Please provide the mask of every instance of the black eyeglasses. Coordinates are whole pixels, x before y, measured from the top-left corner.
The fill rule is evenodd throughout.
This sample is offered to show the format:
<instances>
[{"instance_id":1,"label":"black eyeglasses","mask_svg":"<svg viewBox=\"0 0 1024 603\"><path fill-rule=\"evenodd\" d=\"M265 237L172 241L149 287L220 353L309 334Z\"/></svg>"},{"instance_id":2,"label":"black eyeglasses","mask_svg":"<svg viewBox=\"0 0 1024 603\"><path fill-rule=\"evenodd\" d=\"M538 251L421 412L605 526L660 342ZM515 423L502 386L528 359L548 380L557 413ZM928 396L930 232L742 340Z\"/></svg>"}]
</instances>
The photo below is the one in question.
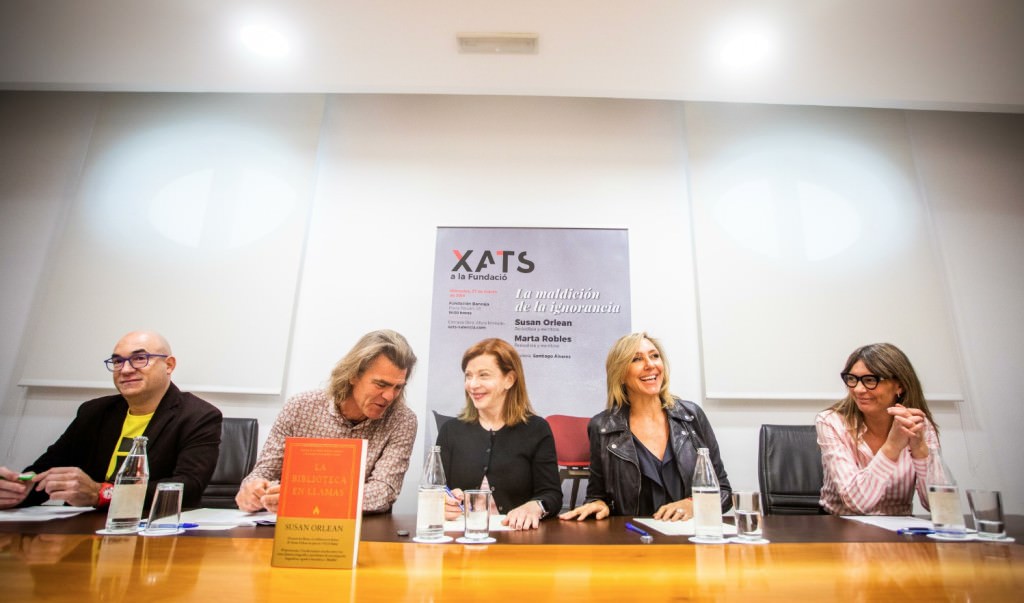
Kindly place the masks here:
<instances>
[{"instance_id":1,"label":"black eyeglasses","mask_svg":"<svg viewBox=\"0 0 1024 603\"><path fill-rule=\"evenodd\" d=\"M841 373L840 375L846 386L852 389L856 387L859 381L866 389L871 390L875 389L881 381L885 380L886 378L870 374L859 376L849 373Z\"/></svg>"},{"instance_id":2,"label":"black eyeglasses","mask_svg":"<svg viewBox=\"0 0 1024 603\"><path fill-rule=\"evenodd\" d=\"M166 358L170 355L162 354L136 353L127 358L114 356L103 361L109 371L114 372L122 370L126 362L136 369L141 369L146 367L150 363L150 359L154 357L161 358Z\"/></svg>"}]
</instances>

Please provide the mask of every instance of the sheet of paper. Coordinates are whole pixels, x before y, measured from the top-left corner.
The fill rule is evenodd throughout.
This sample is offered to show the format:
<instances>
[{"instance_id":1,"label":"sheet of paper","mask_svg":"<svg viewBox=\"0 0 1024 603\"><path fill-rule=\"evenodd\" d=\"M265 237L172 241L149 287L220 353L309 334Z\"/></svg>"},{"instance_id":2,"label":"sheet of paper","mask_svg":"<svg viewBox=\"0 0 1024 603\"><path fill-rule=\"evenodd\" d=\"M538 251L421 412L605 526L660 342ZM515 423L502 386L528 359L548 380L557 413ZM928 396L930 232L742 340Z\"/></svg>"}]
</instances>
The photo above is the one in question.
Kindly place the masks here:
<instances>
[{"instance_id":1,"label":"sheet of paper","mask_svg":"<svg viewBox=\"0 0 1024 603\"><path fill-rule=\"evenodd\" d=\"M903 528L917 528L932 529L933 525L931 521L911 516L843 516L844 519L852 520L871 525L895 532Z\"/></svg>"},{"instance_id":2,"label":"sheet of paper","mask_svg":"<svg viewBox=\"0 0 1024 603\"><path fill-rule=\"evenodd\" d=\"M192 530L226 530L240 526L271 525L276 523L276 514L269 512L248 513L237 509L226 509L202 508L183 512L180 519L181 523L198 523L198 528L188 528Z\"/></svg>"},{"instance_id":3,"label":"sheet of paper","mask_svg":"<svg viewBox=\"0 0 1024 603\"><path fill-rule=\"evenodd\" d=\"M489 530L493 532L496 531L509 531L512 529L500 523L505 519L506 515L491 515L490 517ZM460 534L464 532L464 518L460 517L457 520L445 521L444 528L444 532L455 532Z\"/></svg>"},{"instance_id":4,"label":"sheet of paper","mask_svg":"<svg viewBox=\"0 0 1024 603\"><path fill-rule=\"evenodd\" d=\"M695 536L695 523L693 519L682 521L672 521L656 520L652 518L633 518L633 522L646 526L664 535L679 536ZM732 524L723 522L723 536L729 536L736 535L736 527Z\"/></svg>"},{"instance_id":5,"label":"sheet of paper","mask_svg":"<svg viewBox=\"0 0 1024 603\"><path fill-rule=\"evenodd\" d=\"M93 507L81 507L46 505L35 506L22 508L4 510L0 511L0 522L38 522L70 517L93 510Z\"/></svg>"}]
</instances>

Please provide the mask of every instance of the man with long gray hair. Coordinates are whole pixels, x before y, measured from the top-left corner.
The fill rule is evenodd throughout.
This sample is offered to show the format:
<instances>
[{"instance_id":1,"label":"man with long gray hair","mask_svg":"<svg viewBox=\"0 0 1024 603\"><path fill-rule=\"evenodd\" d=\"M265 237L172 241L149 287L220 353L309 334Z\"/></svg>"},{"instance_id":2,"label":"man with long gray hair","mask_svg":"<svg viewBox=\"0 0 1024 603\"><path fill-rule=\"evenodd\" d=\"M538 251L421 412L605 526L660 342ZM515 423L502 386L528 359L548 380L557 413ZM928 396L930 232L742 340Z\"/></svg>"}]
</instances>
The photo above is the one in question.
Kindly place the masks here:
<instances>
[{"instance_id":1,"label":"man with long gray hair","mask_svg":"<svg viewBox=\"0 0 1024 603\"><path fill-rule=\"evenodd\" d=\"M417 418L404 402L404 389L417 359L405 338L393 330L377 330L364 335L348 353L335 365L326 388L304 392L289 398L275 422L253 470L243 481L235 500L239 508L249 512L265 509L276 512L279 499L279 483L283 461L285 437L363 439L367 441L367 462L363 501L363 513L384 512L390 509L400 492L416 436Z\"/></svg>"}]
</instances>

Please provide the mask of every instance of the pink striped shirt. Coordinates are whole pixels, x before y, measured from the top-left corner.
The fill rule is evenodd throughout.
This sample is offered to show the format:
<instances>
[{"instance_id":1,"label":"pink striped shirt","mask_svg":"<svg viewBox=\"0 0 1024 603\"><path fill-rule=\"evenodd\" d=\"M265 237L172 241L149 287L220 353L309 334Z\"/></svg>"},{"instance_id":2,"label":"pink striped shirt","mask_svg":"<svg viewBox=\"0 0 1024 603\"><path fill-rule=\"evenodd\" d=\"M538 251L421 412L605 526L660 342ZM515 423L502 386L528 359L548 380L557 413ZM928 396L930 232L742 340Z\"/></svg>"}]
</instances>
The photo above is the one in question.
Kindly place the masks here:
<instances>
[{"instance_id":1,"label":"pink striped shirt","mask_svg":"<svg viewBox=\"0 0 1024 603\"><path fill-rule=\"evenodd\" d=\"M830 409L816 415L817 442L821 450L824 473L824 482L819 503L829 512L838 515L911 515L913 506L913 496L915 489L924 508L928 509L926 481L928 458L914 459L908 448L901 449L897 461L891 461L882 451L874 455L862 438L867 426L862 426L856 442L846 427L841 415ZM938 438L933 426L926 419L925 440L929 448L938 448Z\"/></svg>"}]
</instances>

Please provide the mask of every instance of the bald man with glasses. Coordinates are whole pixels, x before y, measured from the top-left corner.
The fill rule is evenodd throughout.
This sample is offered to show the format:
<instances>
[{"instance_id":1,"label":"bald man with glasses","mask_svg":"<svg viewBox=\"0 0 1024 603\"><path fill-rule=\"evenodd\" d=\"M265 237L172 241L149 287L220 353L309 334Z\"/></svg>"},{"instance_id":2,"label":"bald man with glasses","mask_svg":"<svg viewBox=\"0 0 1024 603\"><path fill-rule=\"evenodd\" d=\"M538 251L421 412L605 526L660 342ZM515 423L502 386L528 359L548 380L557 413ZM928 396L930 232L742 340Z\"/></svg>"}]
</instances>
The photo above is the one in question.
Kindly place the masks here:
<instances>
[{"instance_id":1,"label":"bald man with glasses","mask_svg":"<svg viewBox=\"0 0 1024 603\"><path fill-rule=\"evenodd\" d=\"M40 504L48 499L62 501L73 506L106 506L110 501L114 476L136 436L146 436L150 478L146 500L147 505L159 481L185 483L183 507L198 506L201 495L214 471L220 447L222 415L217 408L192 394L181 392L170 380L177 363L166 340L156 332L139 331L126 334L116 345L110 357L104 360L119 394L89 400L79 407L75 418L58 440L20 474L0 466L0 509Z\"/></svg>"}]
</instances>

